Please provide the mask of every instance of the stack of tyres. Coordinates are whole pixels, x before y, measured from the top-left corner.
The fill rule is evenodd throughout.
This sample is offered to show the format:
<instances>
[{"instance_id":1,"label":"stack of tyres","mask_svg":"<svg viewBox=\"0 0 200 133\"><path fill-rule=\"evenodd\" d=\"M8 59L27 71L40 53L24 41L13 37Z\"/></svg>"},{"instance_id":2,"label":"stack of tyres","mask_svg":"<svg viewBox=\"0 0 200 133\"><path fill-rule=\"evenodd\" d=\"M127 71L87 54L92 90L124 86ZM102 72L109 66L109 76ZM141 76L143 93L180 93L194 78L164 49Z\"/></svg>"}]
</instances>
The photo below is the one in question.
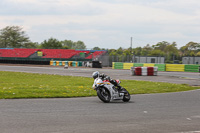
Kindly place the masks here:
<instances>
[{"instance_id":1,"label":"stack of tyres","mask_svg":"<svg viewBox=\"0 0 200 133\"><path fill-rule=\"evenodd\" d=\"M119 62L115 62L114 67L114 69L123 69L123 63Z\"/></svg>"},{"instance_id":2,"label":"stack of tyres","mask_svg":"<svg viewBox=\"0 0 200 133\"><path fill-rule=\"evenodd\" d=\"M134 76L135 74L135 67L131 67L131 75Z\"/></svg>"},{"instance_id":3,"label":"stack of tyres","mask_svg":"<svg viewBox=\"0 0 200 133\"><path fill-rule=\"evenodd\" d=\"M56 66L56 61L53 61L53 66Z\"/></svg>"},{"instance_id":4,"label":"stack of tyres","mask_svg":"<svg viewBox=\"0 0 200 133\"><path fill-rule=\"evenodd\" d=\"M154 76L157 76L158 68L159 67L154 67Z\"/></svg>"},{"instance_id":5,"label":"stack of tyres","mask_svg":"<svg viewBox=\"0 0 200 133\"><path fill-rule=\"evenodd\" d=\"M143 63L134 63L134 67L143 67Z\"/></svg>"},{"instance_id":6,"label":"stack of tyres","mask_svg":"<svg viewBox=\"0 0 200 133\"><path fill-rule=\"evenodd\" d=\"M53 61L50 61L50 65L53 65Z\"/></svg>"},{"instance_id":7,"label":"stack of tyres","mask_svg":"<svg viewBox=\"0 0 200 133\"><path fill-rule=\"evenodd\" d=\"M59 61L59 66L62 66L62 61Z\"/></svg>"},{"instance_id":8,"label":"stack of tyres","mask_svg":"<svg viewBox=\"0 0 200 133\"><path fill-rule=\"evenodd\" d=\"M62 61L62 64L63 66L68 65L68 61Z\"/></svg>"},{"instance_id":9,"label":"stack of tyres","mask_svg":"<svg viewBox=\"0 0 200 133\"><path fill-rule=\"evenodd\" d=\"M66 65L65 64L65 61L62 61L62 66Z\"/></svg>"},{"instance_id":10,"label":"stack of tyres","mask_svg":"<svg viewBox=\"0 0 200 133\"><path fill-rule=\"evenodd\" d=\"M81 61L79 61L78 64L78 66L83 66Z\"/></svg>"},{"instance_id":11,"label":"stack of tyres","mask_svg":"<svg viewBox=\"0 0 200 133\"><path fill-rule=\"evenodd\" d=\"M116 69L115 68L114 65L115 67L115 62L112 62L112 69Z\"/></svg>"},{"instance_id":12,"label":"stack of tyres","mask_svg":"<svg viewBox=\"0 0 200 133\"><path fill-rule=\"evenodd\" d=\"M130 71L131 68L131 66L132 68L134 64L132 63L123 63L123 69L129 69Z\"/></svg>"},{"instance_id":13,"label":"stack of tyres","mask_svg":"<svg viewBox=\"0 0 200 133\"><path fill-rule=\"evenodd\" d=\"M141 72L142 70L142 75L145 76L147 76L147 67L140 67L142 68Z\"/></svg>"},{"instance_id":14,"label":"stack of tyres","mask_svg":"<svg viewBox=\"0 0 200 133\"><path fill-rule=\"evenodd\" d=\"M72 61L69 61L68 64L68 66L72 66Z\"/></svg>"},{"instance_id":15,"label":"stack of tyres","mask_svg":"<svg viewBox=\"0 0 200 133\"><path fill-rule=\"evenodd\" d=\"M135 75L140 76L142 75L142 68L140 67L135 67Z\"/></svg>"},{"instance_id":16,"label":"stack of tyres","mask_svg":"<svg viewBox=\"0 0 200 133\"><path fill-rule=\"evenodd\" d=\"M147 75L149 76L153 76L154 74L154 67L147 67Z\"/></svg>"},{"instance_id":17,"label":"stack of tyres","mask_svg":"<svg viewBox=\"0 0 200 133\"><path fill-rule=\"evenodd\" d=\"M166 69L166 65L164 64L155 64L154 66L158 68L158 71L165 71Z\"/></svg>"},{"instance_id":18,"label":"stack of tyres","mask_svg":"<svg viewBox=\"0 0 200 133\"><path fill-rule=\"evenodd\" d=\"M199 72L199 68L200 66L198 65L185 65L185 72Z\"/></svg>"},{"instance_id":19,"label":"stack of tyres","mask_svg":"<svg viewBox=\"0 0 200 133\"><path fill-rule=\"evenodd\" d=\"M143 67L154 67L155 64L149 63L145 63L144 62Z\"/></svg>"},{"instance_id":20,"label":"stack of tyres","mask_svg":"<svg viewBox=\"0 0 200 133\"><path fill-rule=\"evenodd\" d=\"M131 67L131 75L135 75L139 76L143 75L141 76L152 76L157 75L157 72L158 68L156 67Z\"/></svg>"},{"instance_id":21,"label":"stack of tyres","mask_svg":"<svg viewBox=\"0 0 200 133\"><path fill-rule=\"evenodd\" d=\"M180 64L166 64L166 71L178 71L183 72L184 70L184 66L186 65Z\"/></svg>"},{"instance_id":22,"label":"stack of tyres","mask_svg":"<svg viewBox=\"0 0 200 133\"><path fill-rule=\"evenodd\" d=\"M72 65L73 67L77 67L78 65L77 61L72 61Z\"/></svg>"},{"instance_id":23,"label":"stack of tyres","mask_svg":"<svg viewBox=\"0 0 200 133\"><path fill-rule=\"evenodd\" d=\"M132 66L133 68L134 64L135 63L123 63L123 69L129 69L130 70Z\"/></svg>"},{"instance_id":24,"label":"stack of tyres","mask_svg":"<svg viewBox=\"0 0 200 133\"><path fill-rule=\"evenodd\" d=\"M60 61L56 61L56 66L59 66Z\"/></svg>"}]
</instances>

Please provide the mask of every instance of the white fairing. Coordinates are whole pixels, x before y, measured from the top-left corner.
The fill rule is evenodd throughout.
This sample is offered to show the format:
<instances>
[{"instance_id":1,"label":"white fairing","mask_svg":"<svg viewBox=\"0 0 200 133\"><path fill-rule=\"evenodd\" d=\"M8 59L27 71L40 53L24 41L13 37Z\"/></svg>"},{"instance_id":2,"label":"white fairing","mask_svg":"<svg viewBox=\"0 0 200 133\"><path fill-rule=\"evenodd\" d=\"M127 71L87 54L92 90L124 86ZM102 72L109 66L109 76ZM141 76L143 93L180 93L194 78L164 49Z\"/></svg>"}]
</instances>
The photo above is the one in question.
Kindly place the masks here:
<instances>
[{"instance_id":1,"label":"white fairing","mask_svg":"<svg viewBox=\"0 0 200 133\"><path fill-rule=\"evenodd\" d=\"M109 82L103 82L100 78L96 78L94 81L93 88L96 89L98 87L102 87L100 86L107 88L109 91L111 96L111 100L116 100L117 99L122 100L124 95L124 93L120 93L115 89L114 85Z\"/></svg>"},{"instance_id":2,"label":"white fairing","mask_svg":"<svg viewBox=\"0 0 200 133\"><path fill-rule=\"evenodd\" d=\"M100 85L104 83L103 82L100 78L96 78L94 81L93 85L93 89L94 89Z\"/></svg>"}]
</instances>

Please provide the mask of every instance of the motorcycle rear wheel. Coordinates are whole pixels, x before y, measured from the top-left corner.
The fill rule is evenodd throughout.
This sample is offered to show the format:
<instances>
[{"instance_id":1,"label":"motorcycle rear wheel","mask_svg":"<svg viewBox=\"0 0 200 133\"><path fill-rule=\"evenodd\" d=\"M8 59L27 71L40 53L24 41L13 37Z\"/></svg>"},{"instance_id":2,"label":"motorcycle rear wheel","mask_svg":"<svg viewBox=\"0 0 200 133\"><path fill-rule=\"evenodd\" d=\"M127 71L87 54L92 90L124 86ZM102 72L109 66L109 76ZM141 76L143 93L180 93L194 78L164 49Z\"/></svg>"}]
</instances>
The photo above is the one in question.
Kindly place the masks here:
<instances>
[{"instance_id":1,"label":"motorcycle rear wheel","mask_svg":"<svg viewBox=\"0 0 200 133\"><path fill-rule=\"evenodd\" d=\"M109 103L111 99L111 97L110 93L107 89L103 88L97 90L97 95L101 101L103 101L105 103Z\"/></svg>"}]
</instances>

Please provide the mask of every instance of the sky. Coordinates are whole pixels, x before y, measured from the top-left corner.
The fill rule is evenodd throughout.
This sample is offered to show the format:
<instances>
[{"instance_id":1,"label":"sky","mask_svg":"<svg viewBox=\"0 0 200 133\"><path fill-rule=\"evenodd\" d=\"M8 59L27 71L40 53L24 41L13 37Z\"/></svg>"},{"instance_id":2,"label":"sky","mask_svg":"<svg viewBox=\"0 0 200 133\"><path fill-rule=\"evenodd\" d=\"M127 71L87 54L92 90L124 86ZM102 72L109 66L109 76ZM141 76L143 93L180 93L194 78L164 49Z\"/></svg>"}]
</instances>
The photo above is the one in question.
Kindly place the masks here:
<instances>
[{"instance_id":1,"label":"sky","mask_svg":"<svg viewBox=\"0 0 200 133\"><path fill-rule=\"evenodd\" d=\"M154 45L159 42L166 41L170 43L176 42L178 47L184 46L191 41L200 43L200 0L0 0L0 30L8 26L21 26L32 42L36 42L40 43L52 37L60 40L71 40L75 42L80 40L83 41L88 49L96 47L112 49L112 48L117 49L120 47L125 48L129 48L131 45L131 36L132 38L132 47L145 47L147 44Z\"/></svg>"}]
</instances>

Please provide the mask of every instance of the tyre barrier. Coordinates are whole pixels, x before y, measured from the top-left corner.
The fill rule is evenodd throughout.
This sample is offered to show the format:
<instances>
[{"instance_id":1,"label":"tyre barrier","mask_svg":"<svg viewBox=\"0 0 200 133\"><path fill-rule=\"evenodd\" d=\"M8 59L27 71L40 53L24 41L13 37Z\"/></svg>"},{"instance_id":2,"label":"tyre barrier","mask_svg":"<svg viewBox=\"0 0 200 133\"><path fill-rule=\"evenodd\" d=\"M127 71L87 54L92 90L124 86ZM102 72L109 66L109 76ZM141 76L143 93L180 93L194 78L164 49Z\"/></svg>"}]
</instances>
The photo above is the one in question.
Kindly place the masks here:
<instances>
[{"instance_id":1,"label":"tyre barrier","mask_svg":"<svg viewBox=\"0 0 200 133\"><path fill-rule=\"evenodd\" d=\"M134 76L134 75L139 76L157 76L157 74L158 68L156 67L131 67L131 75Z\"/></svg>"},{"instance_id":2,"label":"tyre barrier","mask_svg":"<svg viewBox=\"0 0 200 133\"><path fill-rule=\"evenodd\" d=\"M132 69L130 68L134 66L134 64L133 63L123 63L123 69Z\"/></svg>"},{"instance_id":3,"label":"tyre barrier","mask_svg":"<svg viewBox=\"0 0 200 133\"><path fill-rule=\"evenodd\" d=\"M184 72L199 72L200 74L200 66L198 63L197 65L191 64L162 64L146 63L127 63L117 62L113 62L112 65L112 69L125 69L130 70L131 67L157 67L157 71L169 71Z\"/></svg>"},{"instance_id":4,"label":"tyre barrier","mask_svg":"<svg viewBox=\"0 0 200 133\"><path fill-rule=\"evenodd\" d=\"M166 71L175 71L184 72L184 66L186 65L182 64L166 64Z\"/></svg>"},{"instance_id":5,"label":"tyre barrier","mask_svg":"<svg viewBox=\"0 0 200 133\"><path fill-rule=\"evenodd\" d=\"M61 66L76 67L83 67L81 66L87 67L98 68L102 68L102 63L99 61L50 61L50 65L53 66Z\"/></svg>"}]
</instances>

